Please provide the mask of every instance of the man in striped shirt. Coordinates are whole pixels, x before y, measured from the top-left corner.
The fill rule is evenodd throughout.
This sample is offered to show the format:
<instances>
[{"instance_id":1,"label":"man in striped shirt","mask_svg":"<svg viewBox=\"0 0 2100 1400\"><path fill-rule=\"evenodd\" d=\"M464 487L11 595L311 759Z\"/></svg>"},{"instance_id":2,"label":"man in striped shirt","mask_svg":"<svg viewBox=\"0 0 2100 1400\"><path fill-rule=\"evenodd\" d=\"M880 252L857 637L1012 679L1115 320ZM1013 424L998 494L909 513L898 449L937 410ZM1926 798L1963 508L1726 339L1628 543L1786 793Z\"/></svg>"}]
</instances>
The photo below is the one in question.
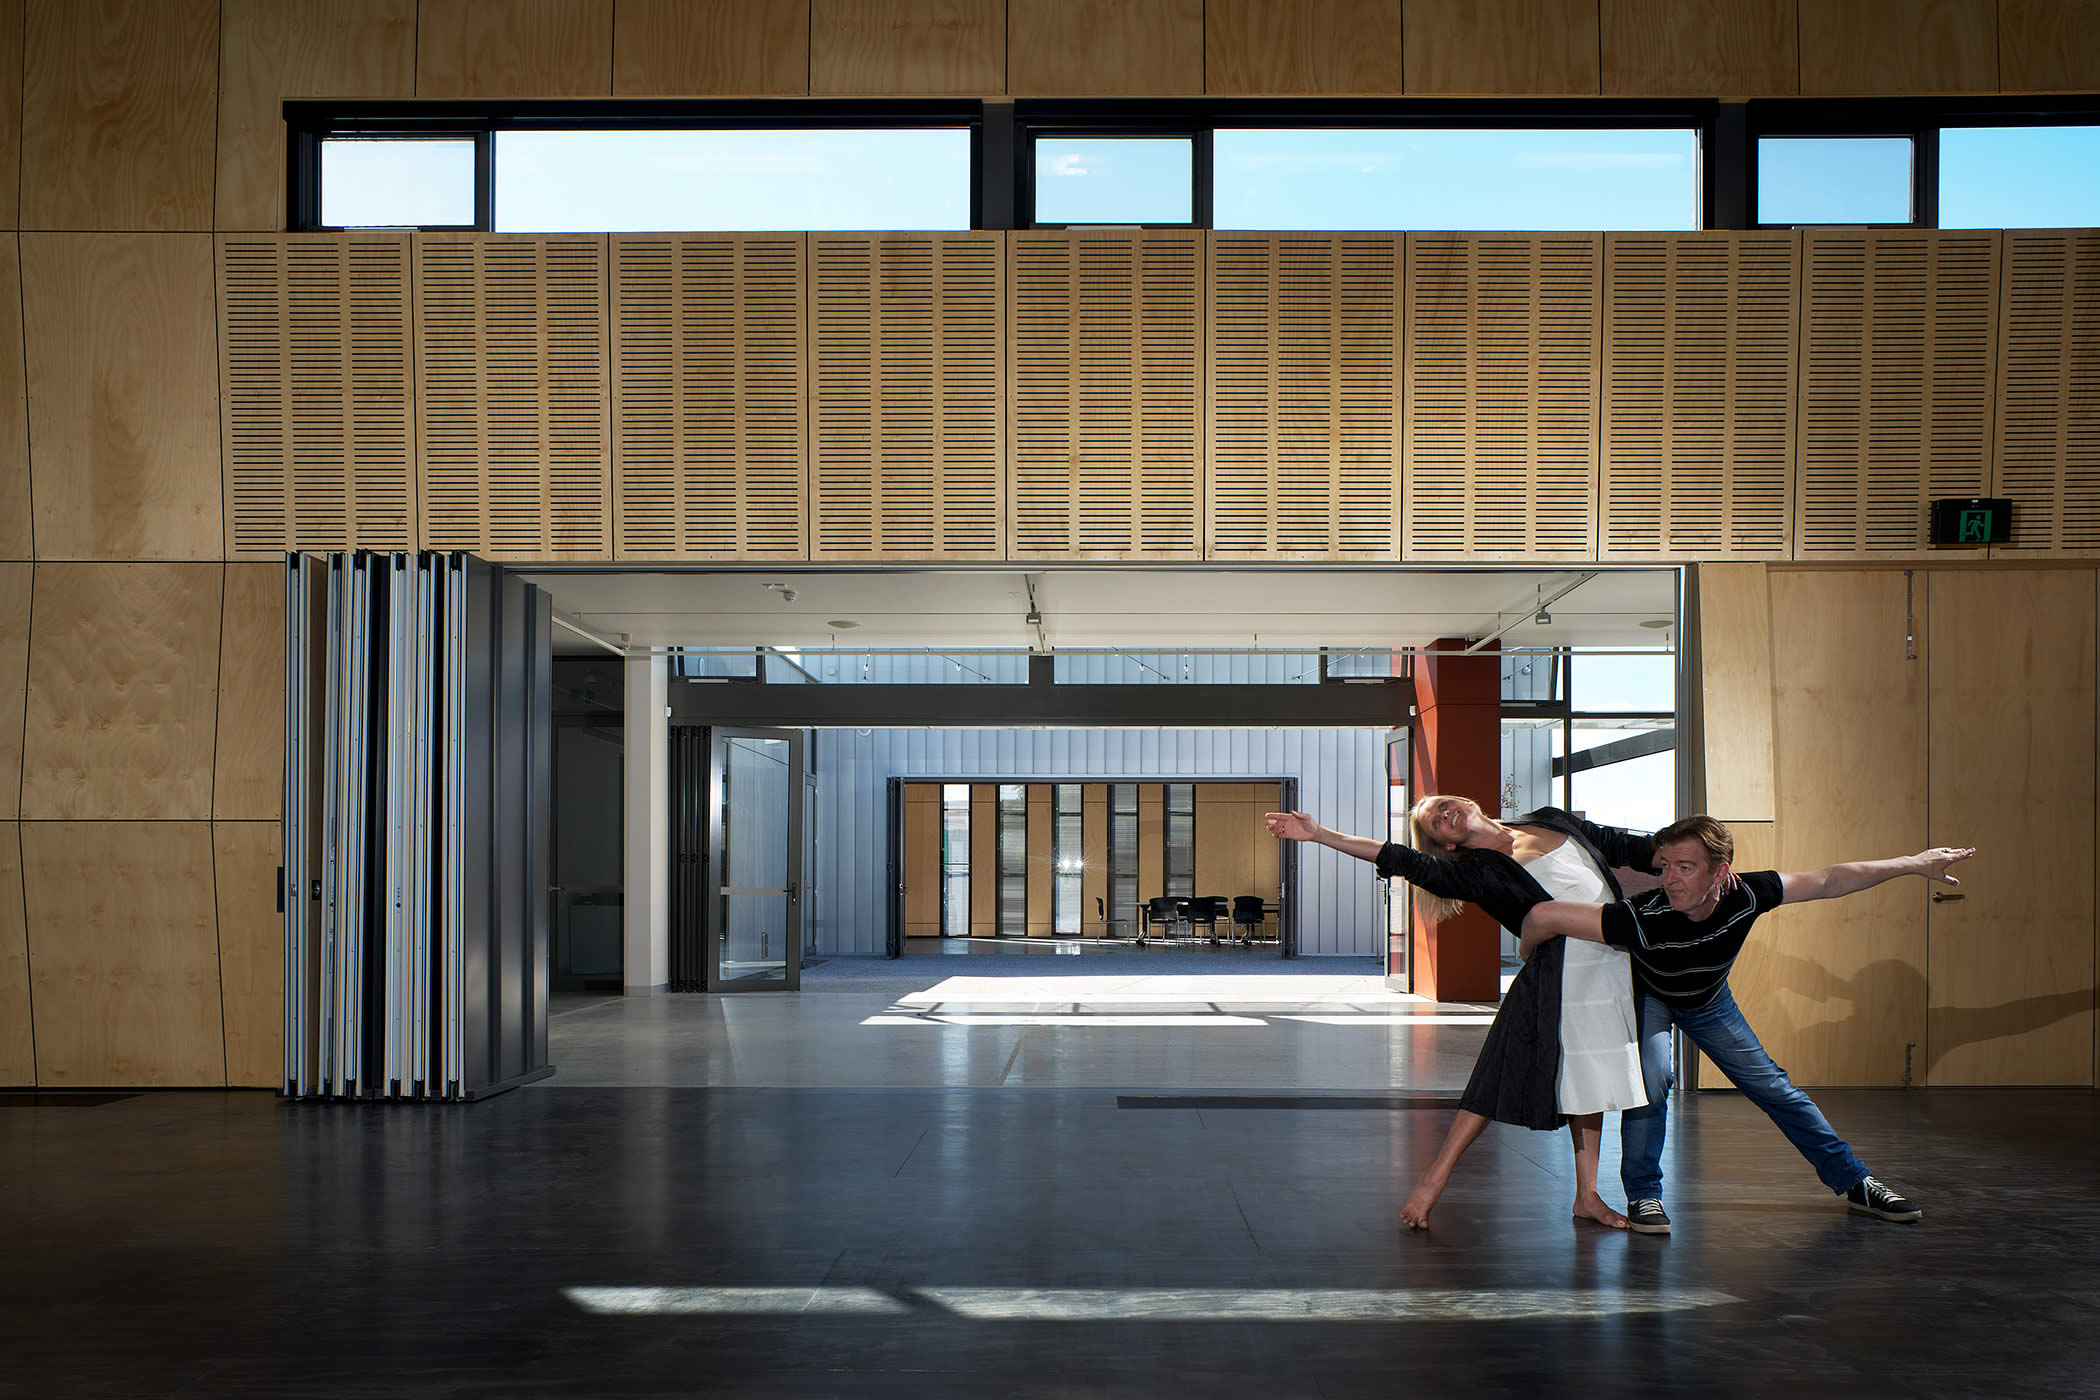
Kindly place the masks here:
<instances>
[{"instance_id":1,"label":"man in striped shirt","mask_svg":"<svg viewBox=\"0 0 2100 1400\"><path fill-rule=\"evenodd\" d=\"M1845 1196L1851 1209L1887 1220L1916 1221L1921 1209L1872 1177L1814 1104L1771 1059L1738 1008L1727 985L1727 974L1757 918L1780 904L1842 897L1908 874L1957 885L1946 867L1974 854L1973 848L1934 848L1909 857L1833 865L1809 874L1733 873L1734 840L1724 824L1699 814L1653 834L1662 887L1615 904L1543 903L1533 908L1524 923L1521 947L1524 957L1549 937L1564 935L1603 942L1630 953L1639 1003L1640 1050L1649 1106L1622 1114L1622 1177L1632 1231L1668 1234L1671 1225L1660 1200L1668 1092L1668 1029L1674 1024L1777 1124L1832 1191Z\"/></svg>"}]
</instances>

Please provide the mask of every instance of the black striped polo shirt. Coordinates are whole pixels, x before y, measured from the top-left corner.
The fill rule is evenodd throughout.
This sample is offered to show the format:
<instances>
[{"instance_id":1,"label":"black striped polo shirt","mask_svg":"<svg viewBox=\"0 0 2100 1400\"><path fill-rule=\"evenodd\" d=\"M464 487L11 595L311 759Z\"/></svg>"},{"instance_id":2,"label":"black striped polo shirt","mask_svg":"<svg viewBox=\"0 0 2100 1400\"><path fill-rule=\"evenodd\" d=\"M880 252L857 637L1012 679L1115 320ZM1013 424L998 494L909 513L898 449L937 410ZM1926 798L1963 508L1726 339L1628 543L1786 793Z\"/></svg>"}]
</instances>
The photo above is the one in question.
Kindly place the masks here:
<instances>
[{"instance_id":1,"label":"black striped polo shirt","mask_svg":"<svg viewBox=\"0 0 2100 1400\"><path fill-rule=\"evenodd\" d=\"M1630 953L1638 987L1677 1009L1696 1010L1710 1001L1722 986L1757 917L1783 902L1781 875L1772 871L1740 873L1736 888L1724 894L1712 916L1696 922L1671 907L1665 892L1659 888L1604 907L1602 918L1603 941Z\"/></svg>"}]
</instances>

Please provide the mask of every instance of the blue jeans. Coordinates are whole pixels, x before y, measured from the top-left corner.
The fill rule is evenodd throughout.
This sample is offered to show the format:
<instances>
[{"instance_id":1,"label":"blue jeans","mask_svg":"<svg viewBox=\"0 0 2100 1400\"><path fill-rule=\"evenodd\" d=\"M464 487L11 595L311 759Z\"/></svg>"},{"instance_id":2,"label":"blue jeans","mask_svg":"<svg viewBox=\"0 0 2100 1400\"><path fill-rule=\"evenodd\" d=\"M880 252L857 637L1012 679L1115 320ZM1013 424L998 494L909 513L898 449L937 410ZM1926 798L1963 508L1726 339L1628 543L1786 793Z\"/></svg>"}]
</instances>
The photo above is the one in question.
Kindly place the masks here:
<instances>
[{"instance_id":1,"label":"blue jeans","mask_svg":"<svg viewBox=\"0 0 2100 1400\"><path fill-rule=\"evenodd\" d=\"M1770 1117L1834 1193L1844 1193L1869 1173L1804 1092L1797 1088L1763 1048L1725 984L1710 1003L1695 1011L1679 1010L1646 993L1637 993L1640 1056L1649 1106L1622 1113L1622 1185L1628 1201L1661 1197L1661 1161L1666 1133L1668 1098L1672 1084L1669 1062L1669 1029L1674 1022L1748 1098Z\"/></svg>"}]
</instances>

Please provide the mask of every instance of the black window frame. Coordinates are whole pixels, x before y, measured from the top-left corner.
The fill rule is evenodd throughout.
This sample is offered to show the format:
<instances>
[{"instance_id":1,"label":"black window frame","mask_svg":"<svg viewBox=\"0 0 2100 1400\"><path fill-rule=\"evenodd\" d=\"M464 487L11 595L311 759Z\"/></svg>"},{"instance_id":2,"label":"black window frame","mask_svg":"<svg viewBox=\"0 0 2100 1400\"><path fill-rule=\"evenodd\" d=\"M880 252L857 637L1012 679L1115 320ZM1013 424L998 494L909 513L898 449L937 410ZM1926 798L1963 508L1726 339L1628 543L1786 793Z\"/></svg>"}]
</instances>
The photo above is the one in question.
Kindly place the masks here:
<instances>
[{"instance_id":1,"label":"black window frame","mask_svg":"<svg viewBox=\"0 0 2100 1400\"><path fill-rule=\"evenodd\" d=\"M323 140L339 137L470 138L476 142L475 225L391 226L426 231L492 232L494 192L493 140L500 132L540 130L776 130L964 128L970 140L970 229L985 227L986 104L975 100L937 99L918 101L800 99L715 101L704 100L538 99L505 102L335 101L290 100L282 104L288 131L287 227L294 231L333 232L356 231L320 223L319 147Z\"/></svg>"}]
</instances>

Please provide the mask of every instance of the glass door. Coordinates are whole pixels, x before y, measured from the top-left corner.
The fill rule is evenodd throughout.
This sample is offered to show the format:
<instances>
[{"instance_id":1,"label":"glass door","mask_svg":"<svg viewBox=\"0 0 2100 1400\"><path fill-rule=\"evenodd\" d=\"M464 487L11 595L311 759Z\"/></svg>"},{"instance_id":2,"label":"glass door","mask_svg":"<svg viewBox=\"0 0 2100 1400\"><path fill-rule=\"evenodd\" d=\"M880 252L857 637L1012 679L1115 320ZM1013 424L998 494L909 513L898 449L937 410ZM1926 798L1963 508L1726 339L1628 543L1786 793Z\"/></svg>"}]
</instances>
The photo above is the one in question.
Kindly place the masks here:
<instances>
[{"instance_id":1,"label":"glass door","mask_svg":"<svg viewBox=\"0 0 2100 1400\"><path fill-rule=\"evenodd\" d=\"M715 992L798 989L803 917L804 735L792 730L716 727L711 729L709 764L709 822L713 897L702 900L708 911L708 987Z\"/></svg>"}]
</instances>

